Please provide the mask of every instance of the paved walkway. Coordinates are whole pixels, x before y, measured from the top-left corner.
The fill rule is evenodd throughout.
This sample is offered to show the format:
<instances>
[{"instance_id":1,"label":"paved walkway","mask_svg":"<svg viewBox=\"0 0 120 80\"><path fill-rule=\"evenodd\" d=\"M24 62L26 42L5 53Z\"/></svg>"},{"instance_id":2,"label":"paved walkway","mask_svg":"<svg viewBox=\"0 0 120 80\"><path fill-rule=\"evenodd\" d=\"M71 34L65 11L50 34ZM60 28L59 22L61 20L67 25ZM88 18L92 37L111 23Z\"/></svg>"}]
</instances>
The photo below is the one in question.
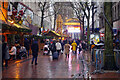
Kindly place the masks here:
<instances>
[{"instance_id":1,"label":"paved walkway","mask_svg":"<svg viewBox=\"0 0 120 80\"><path fill-rule=\"evenodd\" d=\"M75 55L70 52L70 58L66 60L65 61L65 56L64 54L60 55L58 60L51 61L50 56L43 56L41 51L41 53L39 53L38 60L38 65L31 64L31 57L28 59L26 59L18 61L15 62L10 64L8 68L3 70L3 72L2 77L5 78L71 78L76 75L75 74L79 73L83 73L82 72L84 68L85 74L87 74L87 71L91 72L86 64L87 63L89 63L90 57L89 51L88 53L87 51L84 55L85 57L85 61L83 61L81 56L82 54L81 55L77 55L77 57L75 57ZM108 72L110 73L99 74L91 75L92 78L102 78L100 77L107 78L119 78L120 76L120 74L113 72ZM84 62L84 65L81 63ZM78 77L81 78L82 78L82 76ZM87 77L87 76L88 75L84 76Z\"/></svg>"}]
</instances>

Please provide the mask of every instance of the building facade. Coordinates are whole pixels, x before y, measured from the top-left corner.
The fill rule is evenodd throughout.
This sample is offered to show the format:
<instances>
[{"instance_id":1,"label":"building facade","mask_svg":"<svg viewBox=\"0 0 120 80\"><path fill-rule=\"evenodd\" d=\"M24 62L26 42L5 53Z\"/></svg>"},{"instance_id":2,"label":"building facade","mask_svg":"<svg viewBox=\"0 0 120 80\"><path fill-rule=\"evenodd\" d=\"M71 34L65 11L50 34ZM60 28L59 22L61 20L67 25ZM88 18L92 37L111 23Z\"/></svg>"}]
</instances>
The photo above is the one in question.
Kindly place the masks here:
<instances>
[{"instance_id":1,"label":"building facade","mask_svg":"<svg viewBox=\"0 0 120 80\"><path fill-rule=\"evenodd\" d=\"M116 37L115 35L116 39L119 39L120 41L120 1L118 2L113 2L112 7L112 12L113 16L112 14L113 25L113 29L116 29Z\"/></svg>"}]
</instances>

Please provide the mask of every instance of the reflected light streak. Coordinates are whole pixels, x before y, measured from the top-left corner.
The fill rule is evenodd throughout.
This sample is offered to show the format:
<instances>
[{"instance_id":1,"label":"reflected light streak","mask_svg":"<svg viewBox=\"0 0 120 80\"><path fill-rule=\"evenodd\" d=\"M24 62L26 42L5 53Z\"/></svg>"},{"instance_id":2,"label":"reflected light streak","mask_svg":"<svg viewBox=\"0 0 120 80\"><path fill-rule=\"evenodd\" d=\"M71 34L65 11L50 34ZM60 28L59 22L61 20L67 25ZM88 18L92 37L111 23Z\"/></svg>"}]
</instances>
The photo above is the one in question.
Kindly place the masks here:
<instances>
[{"instance_id":1,"label":"reflected light streak","mask_svg":"<svg viewBox=\"0 0 120 80\"><path fill-rule=\"evenodd\" d=\"M72 58L71 57L71 53L69 53L69 58L68 63L69 71L73 70L72 69L72 63L71 65Z\"/></svg>"},{"instance_id":2,"label":"reflected light streak","mask_svg":"<svg viewBox=\"0 0 120 80\"><path fill-rule=\"evenodd\" d=\"M20 64L19 62L16 66L16 77L14 78L19 78L20 76L20 70L19 66L20 68Z\"/></svg>"},{"instance_id":3,"label":"reflected light streak","mask_svg":"<svg viewBox=\"0 0 120 80\"><path fill-rule=\"evenodd\" d=\"M21 61L17 61L14 63L19 63Z\"/></svg>"},{"instance_id":4,"label":"reflected light streak","mask_svg":"<svg viewBox=\"0 0 120 80\"><path fill-rule=\"evenodd\" d=\"M80 70L80 65L78 63L77 66L76 71L79 72Z\"/></svg>"}]
</instances>

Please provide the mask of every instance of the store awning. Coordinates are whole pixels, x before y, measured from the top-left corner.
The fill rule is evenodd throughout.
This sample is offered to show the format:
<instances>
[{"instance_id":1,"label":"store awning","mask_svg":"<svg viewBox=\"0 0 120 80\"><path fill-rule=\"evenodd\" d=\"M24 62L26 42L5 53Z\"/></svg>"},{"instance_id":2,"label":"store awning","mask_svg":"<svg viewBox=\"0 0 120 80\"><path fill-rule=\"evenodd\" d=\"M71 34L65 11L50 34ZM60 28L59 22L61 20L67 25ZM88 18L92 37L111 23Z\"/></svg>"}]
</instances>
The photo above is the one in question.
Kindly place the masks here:
<instances>
[{"instance_id":1,"label":"store awning","mask_svg":"<svg viewBox=\"0 0 120 80\"><path fill-rule=\"evenodd\" d=\"M8 23L2 22L4 23L0 23L2 24L2 29L5 30L15 31L24 32L29 32L33 31L29 28L23 25L21 25L17 24L10 20L8 20Z\"/></svg>"},{"instance_id":2,"label":"store awning","mask_svg":"<svg viewBox=\"0 0 120 80\"><path fill-rule=\"evenodd\" d=\"M21 25L14 23L13 22L13 26L17 27L18 28L31 29L29 28L22 24L23 25ZM8 22L12 23L11 19L10 21L9 19Z\"/></svg>"}]
</instances>

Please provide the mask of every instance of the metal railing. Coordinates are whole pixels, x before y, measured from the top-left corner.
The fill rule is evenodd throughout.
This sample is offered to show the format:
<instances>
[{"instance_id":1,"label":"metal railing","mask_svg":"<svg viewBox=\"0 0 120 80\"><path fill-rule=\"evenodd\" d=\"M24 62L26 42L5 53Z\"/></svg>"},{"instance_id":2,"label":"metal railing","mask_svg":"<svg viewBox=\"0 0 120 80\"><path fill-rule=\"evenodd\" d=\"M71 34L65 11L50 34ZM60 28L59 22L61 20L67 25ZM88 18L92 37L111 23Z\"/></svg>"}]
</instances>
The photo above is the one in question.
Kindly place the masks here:
<instances>
[{"instance_id":1,"label":"metal railing","mask_svg":"<svg viewBox=\"0 0 120 80\"><path fill-rule=\"evenodd\" d=\"M81 72L80 70L80 72L73 75L72 76L73 79L79 78L84 79L88 79L89 78L90 79L91 78L90 73L90 69L91 61L90 63L89 58L86 59L85 57L87 56L83 55L81 56L79 56L79 61L80 61L83 68ZM88 69L84 70L85 66L87 68ZM83 49L83 53L84 55L84 51Z\"/></svg>"},{"instance_id":2,"label":"metal railing","mask_svg":"<svg viewBox=\"0 0 120 80\"><path fill-rule=\"evenodd\" d=\"M92 55L92 63L95 63L95 70L91 73L93 74L100 73L104 73L104 70L103 72L102 67L104 67L104 58L107 57L112 56L110 55L104 55L103 51L104 53L104 49L94 49L92 52L91 57ZM117 67L119 68L118 72L120 73L120 50L115 49L113 50L114 52L115 62Z\"/></svg>"},{"instance_id":3,"label":"metal railing","mask_svg":"<svg viewBox=\"0 0 120 80\"><path fill-rule=\"evenodd\" d=\"M79 59L79 60L82 64L83 68L85 67L85 64L88 68L85 72L84 69L82 70L83 71L72 76L73 79L78 78L83 78L84 79L85 78L86 79L85 75L87 75L87 78L91 79L89 78L91 78L91 74L101 73L99 74L104 73L105 73L103 69L102 69L104 66L104 58L108 56L106 55L104 55L104 50L106 49L94 49L93 51L93 55L95 56L90 55L93 57L92 62L90 62L87 61L84 57L83 55L82 58ZM114 49L114 54L116 65L119 69L117 72L120 73L120 50ZM91 64L92 63L94 62L95 64L95 70L92 72L90 72L90 68Z\"/></svg>"},{"instance_id":4,"label":"metal railing","mask_svg":"<svg viewBox=\"0 0 120 80\"><path fill-rule=\"evenodd\" d=\"M115 54L115 58L116 66L119 68L118 73L120 73L120 50L116 49L114 49Z\"/></svg>"},{"instance_id":5,"label":"metal railing","mask_svg":"<svg viewBox=\"0 0 120 80\"><path fill-rule=\"evenodd\" d=\"M95 54L94 58L95 66L95 70L91 73L93 74L100 73L104 73L102 70L103 65L104 67L104 57L103 53L104 49L94 49L95 51L94 56Z\"/></svg>"}]
</instances>

